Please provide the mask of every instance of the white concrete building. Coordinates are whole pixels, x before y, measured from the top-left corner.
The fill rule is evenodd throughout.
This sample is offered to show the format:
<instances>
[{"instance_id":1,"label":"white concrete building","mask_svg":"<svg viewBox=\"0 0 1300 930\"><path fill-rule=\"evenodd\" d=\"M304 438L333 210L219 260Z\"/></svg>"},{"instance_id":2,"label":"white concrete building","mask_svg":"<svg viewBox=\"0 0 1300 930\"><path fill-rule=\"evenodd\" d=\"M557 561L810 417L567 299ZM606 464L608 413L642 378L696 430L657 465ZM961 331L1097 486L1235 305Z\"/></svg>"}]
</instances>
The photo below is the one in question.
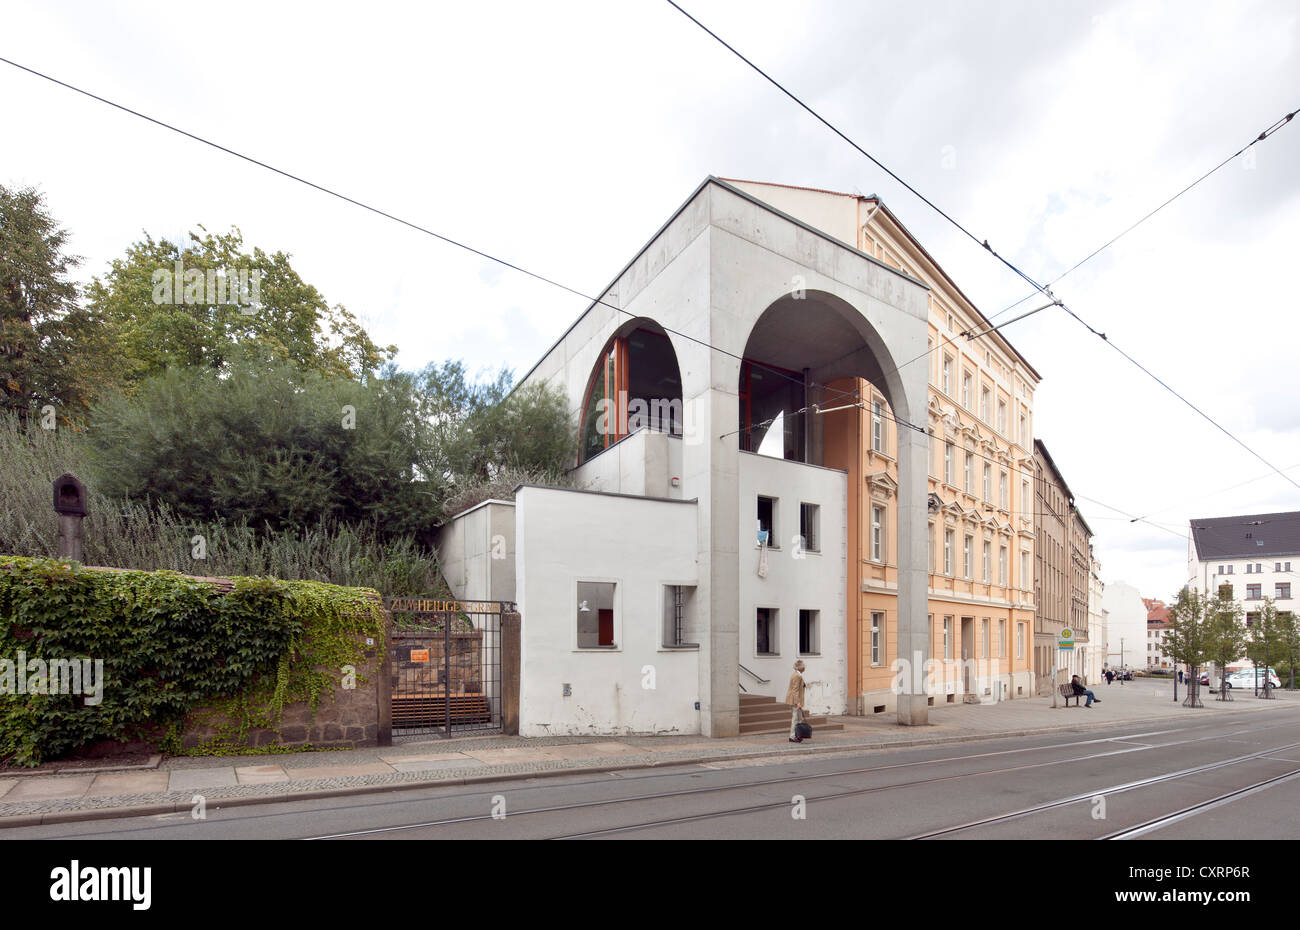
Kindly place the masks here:
<instances>
[{"instance_id":1,"label":"white concrete building","mask_svg":"<svg viewBox=\"0 0 1300 930\"><path fill-rule=\"evenodd\" d=\"M1132 669L1145 669L1147 650L1147 608L1137 588L1122 582L1113 582L1105 585L1102 604L1107 613L1108 665L1112 667L1126 666Z\"/></svg>"},{"instance_id":2,"label":"white concrete building","mask_svg":"<svg viewBox=\"0 0 1300 930\"><path fill-rule=\"evenodd\" d=\"M928 288L919 280L715 178L706 180L523 379L522 384L547 383L567 395L581 439L579 490L521 486L512 505L491 502L460 516L444 530L443 555L455 596L475 600L509 588L489 563L513 564L513 582L522 619L520 734L738 733L741 691L783 698L793 661L805 660L811 710L840 714L846 710L847 472L825 466L828 446L845 441L825 411L853 402L825 386L840 378L866 378L882 393L897 422L896 518L886 532L897 557L897 654L929 658L927 519L927 368L899 364L927 353ZM932 698L919 674L900 680L896 702L899 723L924 725ZM760 438L758 454L741 450L738 425Z\"/></svg>"}]
</instances>

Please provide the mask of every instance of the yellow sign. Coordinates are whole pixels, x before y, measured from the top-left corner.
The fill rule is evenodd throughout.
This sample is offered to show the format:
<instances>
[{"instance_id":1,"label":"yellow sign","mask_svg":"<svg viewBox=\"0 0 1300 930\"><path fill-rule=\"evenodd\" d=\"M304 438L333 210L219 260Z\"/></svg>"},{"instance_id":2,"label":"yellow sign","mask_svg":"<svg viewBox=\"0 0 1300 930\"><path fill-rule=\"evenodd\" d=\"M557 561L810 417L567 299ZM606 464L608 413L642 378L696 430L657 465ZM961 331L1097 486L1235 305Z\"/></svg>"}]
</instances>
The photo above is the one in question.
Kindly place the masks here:
<instances>
[{"instance_id":1,"label":"yellow sign","mask_svg":"<svg viewBox=\"0 0 1300 930\"><path fill-rule=\"evenodd\" d=\"M407 612L453 612L498 614L501 610L500 602L482 601L466 601L411 598L391 598L385 603L390 611Z\"/></svg>"},{"instance_id":2,"label":"yellow sign","mask_svg":"<svg viewBox=\"0 0 1300 930\"><path fill-rule=\"evenodd\" d=\"M414 649L410 650L410 661L424 663L429 661L429 650L427 649Z\"/></svg>"}]
</instances>

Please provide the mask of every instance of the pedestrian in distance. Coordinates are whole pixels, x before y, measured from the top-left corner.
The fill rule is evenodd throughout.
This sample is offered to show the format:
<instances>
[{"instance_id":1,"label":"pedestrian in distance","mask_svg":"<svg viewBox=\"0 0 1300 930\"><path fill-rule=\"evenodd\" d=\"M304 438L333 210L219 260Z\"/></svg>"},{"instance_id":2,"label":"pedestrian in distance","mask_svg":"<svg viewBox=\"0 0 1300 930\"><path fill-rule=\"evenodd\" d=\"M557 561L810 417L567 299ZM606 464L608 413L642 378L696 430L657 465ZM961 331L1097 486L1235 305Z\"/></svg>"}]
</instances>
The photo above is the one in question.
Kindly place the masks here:
<instances>
[{"instance_id":1,"label":"pedestrian in distance","mask_svg":"<svg viewBox=\"0 0 1300 930\"><path fill-rule=\"evenodd\" d=\"M1078 675L1072 676L1071 684L1075 695L1086 696L1087 700L1085 707L1090 707L1094 701L1099 702L1100 699L1096 697L1092 691L1085 688Z\"/></svg>"},{"instance_id":2,"label":"pedestrian in distance","mask_svg":"<svg viewBox=\"0 0 1300 930\"><path fill-rule=\"evenodd\" d=\"M797 660L794 664L794 671L790 679L785 703L792 707L792 716L789 742L802 742L803 738L797 730L804 722L803 708L805 703L806 683L802 675L806 664L801 660Z\"/></svg>"},{"instance_id":3,"label":"pedestrian in distance","mask_svg":"<svg viewBox=\"0 0 1300 930\"><path fill-rule=\"evenodd\" d=\"M1107 669L1104 675L1106 682L1108 686L1112 683L1114 677L1114 673L1111 669Z\"/></svg>"},{"instance_id":4,"label":"pedestrian in distance","mask_svg":"<svg viewBox=\"0 0 1300 930\"><path fill-rule=\"evenodd\" d=\"M1182 669L1179 669L1177 675L1178 673L1178 682L1180 685L1184 683L1184 674Z\"/></svg>"}]
</instances>

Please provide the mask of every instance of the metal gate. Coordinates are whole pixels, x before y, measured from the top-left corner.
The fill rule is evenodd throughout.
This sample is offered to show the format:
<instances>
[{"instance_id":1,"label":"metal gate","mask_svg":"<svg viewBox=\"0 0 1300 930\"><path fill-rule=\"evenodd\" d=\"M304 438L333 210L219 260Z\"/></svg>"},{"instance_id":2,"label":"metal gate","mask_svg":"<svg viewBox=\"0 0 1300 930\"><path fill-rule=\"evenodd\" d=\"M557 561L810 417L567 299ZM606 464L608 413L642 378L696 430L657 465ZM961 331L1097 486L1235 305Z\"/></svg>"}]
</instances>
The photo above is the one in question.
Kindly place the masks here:
<instances>
[{"instance_id":1,"label":"metal gate","mask_svg":"<svg viewBox=\"0 0 1300 930\"><path fill-rule=\"evenodd\" d=\"M511 602L455 601L400 597L384 599L392 619L389 653L391 668L392 733L394 740L458 735L483 731L499 731L502 724L501 615L515 609Z\"/></svg>"}]
</instances>

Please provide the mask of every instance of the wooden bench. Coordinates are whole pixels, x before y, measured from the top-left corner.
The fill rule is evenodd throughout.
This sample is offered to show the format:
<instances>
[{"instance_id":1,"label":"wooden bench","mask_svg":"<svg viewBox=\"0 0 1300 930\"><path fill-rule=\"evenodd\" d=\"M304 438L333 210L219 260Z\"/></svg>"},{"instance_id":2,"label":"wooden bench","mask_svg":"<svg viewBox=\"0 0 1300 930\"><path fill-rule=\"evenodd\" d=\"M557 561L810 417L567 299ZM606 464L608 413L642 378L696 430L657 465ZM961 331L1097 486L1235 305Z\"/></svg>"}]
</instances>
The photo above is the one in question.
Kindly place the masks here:
<instances>
[{"instance_id":1,"label":"wooden bench","mask_svg":"<svg viewBox=\"0 0 1300 930\"><path fill-rule=\"evenodd\" d=\"M394 695L392 699L392 713L391 724L395 728L446 726L447 722L448 700L445 694L414 695ZM487 697L482 694L453 694L450 698L450 721L452 725L486 723L491 722L491 712Z\"/></svg>"},{"instance_id":2,"label":"wooden bench","mask_svg":"<svg viewBox=\"0 0 1300 930\"><path fill-rule=\"evenodd\" d=\"M1065 706L1070 706L1069 701L1072 697L1075 701L1075 707L1079 706L1079 699L1086 695L1074 693L1072 684L1067 683L1059 686L1058 690L1060 694L1066 701Z\"/></svg>"}]
</instances>

